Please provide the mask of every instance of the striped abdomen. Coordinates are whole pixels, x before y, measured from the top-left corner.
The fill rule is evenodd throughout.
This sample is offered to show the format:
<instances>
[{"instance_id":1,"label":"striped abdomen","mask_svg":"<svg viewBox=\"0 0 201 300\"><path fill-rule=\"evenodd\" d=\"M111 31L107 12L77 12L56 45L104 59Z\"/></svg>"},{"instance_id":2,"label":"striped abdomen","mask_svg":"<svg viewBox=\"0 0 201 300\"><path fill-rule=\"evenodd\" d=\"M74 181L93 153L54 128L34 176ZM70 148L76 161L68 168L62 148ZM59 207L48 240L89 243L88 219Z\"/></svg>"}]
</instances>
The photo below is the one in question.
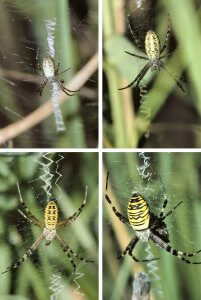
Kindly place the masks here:
<instances>
[{"instance_id":1,"label":"striped abdomen","mask_svg":"<svg viewBox=\"0 0 201 300\"><path fill-rule=\"evenodd\" d=\"M140 195L136 193L135 192L131 198L128 204L127 212L129 221L134 230L146 230L149 226L150 217L149 208L147 203L145 199Z\"/></svg>"},{"instance_id":2,"label":"striped abdomen","mask_svg":"<svg viewBox=\"0 0 201 300\"><path fill-rule=\"evenodd\" d=\"M44 220L45 218L45 227L50 230L52 230L56 228L58 217L58 211L56 203L53 201L49 201L45 208Z\"/></svg>"},{"instance_id":3,"label":"striped abdomen","mask_svg":"<svg viewBox=\"0 0 201 300\"><path fill-rule=\"evenodd\" d=\"M159 58L160 54L160 42L158 37L156 33L155 32L150 30L150 31L147 32L145 39L145 47L146 53L149 59L154 60Z\"/></svg>"}]
</instances>

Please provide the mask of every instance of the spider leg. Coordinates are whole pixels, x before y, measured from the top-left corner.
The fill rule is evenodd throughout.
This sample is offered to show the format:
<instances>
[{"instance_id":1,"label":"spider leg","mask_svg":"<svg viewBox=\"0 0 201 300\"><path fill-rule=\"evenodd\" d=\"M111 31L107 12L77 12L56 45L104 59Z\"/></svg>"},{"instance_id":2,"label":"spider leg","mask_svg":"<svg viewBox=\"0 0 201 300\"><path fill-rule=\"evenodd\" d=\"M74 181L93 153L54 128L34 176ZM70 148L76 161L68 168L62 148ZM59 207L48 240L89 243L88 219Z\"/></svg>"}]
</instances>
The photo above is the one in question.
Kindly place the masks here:
<instances>
[{"instance_id":1,"label":"spider leg","mask_svg":"<svg viewBox=\"0 0 201 300\"><path fill-rule=\"evenodd\" d=\"M58 74L59 76L64 73L71 69L72 68L69 68L63 71Z\"/></svg>"},{"instance_id":2,"label":"spider leg","mask_svg":"<svg viewBox=\"0 0 201 300\"><path fill-rule=\"evenodd\" d=\"M22 216L30 222L39 227L43 227L43 225L30 211L27 207L22 198L20 190L19 184L17 181L17 186L20 200L24 210L25 210L26 213L24 213L20 210L18 210Z\"/></svg>"},{"instance_id":3,"label":"spider leg","mask_svg":"<svg viewBox=\"0 0 201 300\"><path fill-rule=\"evenodd\" d=\"M85 196L82 204L78 209L78 211L76 212L71 216L64 220L60 221L57 223L57 227L63 227L68 225L74 221L75 221L82 211L86 203L87 194L88 190L88 186L86 186L85 192Z\"/></svg>"},{"instance_id":4,"label":"spider leg","mask_svg":"<svg viewBox=\"0 0 201 300\"><path fill-rule=\"evenodd\" d=\"M107 193L108 183L109 176L109 172L107 172L106 184L105 193L105 198L107 202L108 202L116 216L117 216L122 223L126 224L130 224L128 219L125 217L119 212L117 210L112 204L112 200L111 202L110 198Z\"/></svg>"},{"instance_id":5,"label":"spider leg","mask_svg":"<svg viewBox=\"0 0 201 300\"><path fill-rule=\"evenodd\" d=\"M160 62L161 66L166 69L170 76L174 79L176 83L185 94L185 91L183 87L180 82L182 80L178 78L176 74L171 71L170 70L166 65L166 64L161 61Z\"/></svg>"},{"instance_id":6,"label":"spider leg","mask_svg":"<svg viewBox=\"0 0 201 300\"><path fill-rule=\"evenodd\" d=\"M165 208L166 208L168 201L166 190L162 180L162 178L159 174L159 179L160 179L163 190L164 196L164 200L163 205L160 212L159 218L163 218Z\"/></svg>"},{"instance_id":7,"label":"spider leg","mask_svg":"<svg viewBox=\"0 0 201 300\"><path fill-rule=\"evenodd\" d=\"M142 260L137 259L132 253L133 252L136 245L139 240L139 238L138 237L134 237L129 243L123 252L121 253L120 254L117 258L119 259L126 255L128 252L128 255L132 257L134 261L139 262L147 262L155 260L158 260L159 258L148 259Z\"/></svg>"},{"instance_id":8,"label":"spider leg","mask_svg":"<svg viewBox=\"0 0 201 300\"><path fill-rule=\"evenodd\" d=\"M123 90L129 88L137 81L136 87L138 86L140 82L143 78L151 66L149 61L143 68L133 81L128 85L125 87L117 89L119 90Z\"/></svg>"},{"instance_id":9,"label":"spider leg","mask_svg":"<svg viewBox=\"0 0 201 300\"><path fill-rule=\"evenodd\" d=\"M39 95L42 96L43 89L44 89L48 81L48 79L45 79L38 90L36 91L39 92Z\"/></svg>"},{"instance_id":10,"label":"spider leg","mask_svg":"<svg viewBox=\"0 0 201 300\"><path fill-rule=\"evenodd\" d=\"M80 91L81 90L77 90L75 91L67 89L64 85L63 88L62 86L63 90L67 91L69 93L76 93ZM76 95L74 94L70 96Z\"/></svg>"},{"instance_id":11,"label":"spider leg","mask_svg":"<svg viewBox=\"0 0 201 300\"><path fill-rule=\"evenodd\" d=\"M196 255L201 252L201 250L199 250L193 253L187 253L173 248L162 240L162 239L155 235L156 234L151 233L150 236L151 240L161 248L173 255L184 261L185 263L192 264L201 264L201 262L192 262L183 257L184 256L186 256L191 257Z\"/></svg>"},{"instance_id":12,"label":"spider leg","mask_svg":"<svg viewBox=\"0 0 201 300\"><path fill-rule=\"evenodd\" d=\"M59 60L57 67L55 71L55 76L57 76L59 71L60 66L60 62Z\"/></svg>"},{"instance_id":13,"label":"spider leg","mask_svg":"<svg viewBox=\"0 0 201 300\"><path fill-rule=\"evenodd\" d=\"M80 90L72 91L74 90L70 90L63 86L62 81L61 82L58 78L58 82L62 91L69 96L73 96L76 94L69 94L72 93L77 92Z\"/></svg>"},{"instance_id":14,"label":"spider leg","mask_svg":"<svg viewBox=\"0 0 201 300\"><path fill-rule=\"evenodd\" d=\"M172 214L175 209L176 211L176 208L180 206L183 202L184 201L180 201L175 207L165 214L162 218L163 220L171 214Z\"/></svg>"},{"instance_id":15,"label":"spider leg","mask_svg":"<svg viewBox=\"0 0 201 300\"><path fill-rule=\"evenodd\" d=\"M164 211L167 205L168 201L166 190L161 177L159 174L159 177L162 185L164 196L164 202L160 212L159 218L163 220L168 216L173 213L173 212L178 206L182 204L183 201L180 201L174 208L164 215Z\"/></svg>"},{"instance_id":16,"label":"spider leg","mask_svg":"<svg viewBox=\"0 0 201 300\"><path fill-rule=\"evenodd\" d=\"M124 52L132 56L136 57L140 59L146 60L150 60L149 59L148 57L141 56L131 53L127 51Z\"/></svg>"},{"instance_id":17,"label":"spider leg","mask_svg":"<svg viewBox=\"0 0 201 300\"><path fill-rule=\"evenodd\" d=\"M171 53L168 53L164 55L159 57L161 59L165 57L167 57L171 56Z\"/></svg>"},{"instance_id":18,"label":"spider leg","mask_svg":"<svg viewBox=\"0 0 201 300\"><path fill-rule=\"evenodd\" d=\"M39 56L39 48L37 48L36 57L36 68L40 70L42 70L42 69L39 63L39 58L38 60Z\"/></svg>"},{"instance_id":19,"label":"spider leg","mask_svg":"<svg viewBox=\"0 0 201 300\"><path fill-rule=\"evenodd\" d=\"M67 91L68 92L72 93L81 91L79 90L73 90L67 89L67 88L63 86L63 89Z\"/></svg>"},{"instance_id":20,"label":"spider leg","mask_svg":"<svg viewBox=\"0 0 201 300\"><path fill-rule=\"evenodd\" d=\"M13 269L16 269L21 264L29 257L30 257L37 248L40 243L44 238L44 234L42 233L38 238L27 251L25 254L12 265L9 267L7 267L5 271L0 274L3 274Z\"/></svg>"},{"instance_id":21,"label":"spider leg","mask_svg":"<svg viewBox=\"0 0 201 300\"><path fill-rule=\"evenodd\" d=\"M160 53L162 54L167 47L168 42L170 37L171 30L170 23L170 18L168 15L168 21L169 25L168 23L168 28L166 36L165 41Z\"/></svg>"},{"instance_id":22,"label":"spider leg","mask_svg":"<svg viewBox=\"0 0 201 300\"><path fill-rule=\"evenodd\" d=\"M59 243L63 250L67 255L73 267L74 271L75 274L76 270L76 266L72 258L71 259L71 255L72 255L81 261L85 262L89 262L93 263L94 261L86 259L77 255L64 241L65 240L61 239L56 233L56 239L58 243Z\"/></svg>"},{"instance_id":23,"label":"spider leg","mask_svg":"<svg viewBox=\"0 0 201 300\"><path fill-rule=\"evenodd\" d=\"M141 43L139 39L138 40L134 33L132 29L131 25L133 18L134 17L131 17L130 13L127 18L127 21L129 29L131 33L136 44L141 51L144 52L144 48L143 48Z\"/></svg>"}]
</instances>

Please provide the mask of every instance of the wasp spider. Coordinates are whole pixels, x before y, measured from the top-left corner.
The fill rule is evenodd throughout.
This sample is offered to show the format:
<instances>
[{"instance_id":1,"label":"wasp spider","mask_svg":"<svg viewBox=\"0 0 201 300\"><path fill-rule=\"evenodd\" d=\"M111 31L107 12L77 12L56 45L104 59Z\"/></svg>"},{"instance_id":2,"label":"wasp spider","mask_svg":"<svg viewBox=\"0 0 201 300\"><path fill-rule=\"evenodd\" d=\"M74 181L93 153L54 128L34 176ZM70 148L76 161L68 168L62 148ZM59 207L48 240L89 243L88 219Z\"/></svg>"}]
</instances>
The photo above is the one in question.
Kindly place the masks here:
<instances>
[{"instance_id":1,"label":"wasp spider","mask_svg":"<svg viewBox=\"0 0 201 300\"><path fill-rule=\"evenodd\" d=\"M149 69L151 69L151 71L158 70L164 68L175 81L182 91L185 92L185 91L181 83L181 81L185 82L185 80L181 78L180 79L171 71L170 70L165 63L160 60L162 59L169 56L171 54L166 54L162 55L162 54L167 47L167 45L170 35L171 30L170 29L170 25L169 25L164 44L162 48L161 49L160 42L160 41L157 35L154 31L150 30L146 33L145 40L145 50L146 56L142 56L132 53L125 51L125 53L143 60L148 60L147 64L146 64L136 77L131 83L126 86L122 88L119 88L119 90L123 90L129 88L135 84L136 82L136 86L137 88L140 82L144 77ZM129 23L129 27L131 32L134 38L134 36L130 25Z\"/></svg>"},{"instance_id":2,"label":"wasp spider","mask_svg":"<svg viewBox=\"0 0 201 300\"><path fill-rule=\"evenodd\" d=\"M201 252L201 250L197 251L193 253L188 253L178 250L172 248L169 244L169 234L166 225L164 221L183 201L179 202L173 209L166 213L164 213L168 201L165 189L163 184L161 178L160 179L163 186L164 202L161 210L159 216L154 215L150 210L147 202L145 198L138 193L134 193L128 202L127 213L128 218L124 216L119 212L116 209L112 204L107 192L109 173L107 173L105 198L111 207L114 213L119 219L124 224L131 225L135 232L135 235L129 243L125 249L118 257L118 259L126 255L127 254L132 257L134 261L139 262L146 262L159 259L159 258L140 260L133 255L133 251L138 241L147 242L151 239L155 244L166 251L182 260L186 263L191 264L201 264L201 262L192 262L185 258L187 257L191 257L196 255Z\"/></svg>"},{"instance_id":3,"label":"wasp spider","mask_svg":"<svg viewBox=\"0 0 201 300\"><path fill-rule=\"evenodd\" d=\"M60 63L59 61L57 67L55 65L53 58L49 57L44 58L42 64L42 69L40 66L38 60L38 54L37 52L36 60L38 69L42 70L42 76L46 77L38 90L38 91L41 97L43 90L48 82L49 81L50 83L55 82L57 82L60 88L63 92L69 96L72 96L76 94L70 94L73 93L80 91L78 90L74 91L66 88L63 84L64 84L64 80L60 80L59 77L59 76L69 70L70 68L67 69L59 73Z\"/></svg>"},{"instance_id":4,"label":"wasp spider","mask_svg":"<svg viewBox=\"0 0 201 300\"><path fill-rule=\"evenodd\" d=\"M31 223L43 229L42 233L27 251L25 254L12 265L5 270L2 274L10 270L18 268L21 263L25 261L29 257L30 257L37 248L42 240L45 239L46 241L46 245L50 245L50 244L54 238L62 248L67 255L72 265L75 273L76 269L75 261L71 258L74 257L81 261L86 262L94 262L91 260L85 259L77 255L67 244L56 232L57 228L64 227L70 225L74 221L75 221L82 211L86 203L87 191L87 186L86 188L84 201L78 210L71 216L61 221L58 221L58 209L55 201L49 201L45 207L44 218L43 222L39 221L30 211L27 207L23 200L20 191L19 186L17 183L21 204L25 212L19 211L23 217Z\"/></svg>"}]
</instances>

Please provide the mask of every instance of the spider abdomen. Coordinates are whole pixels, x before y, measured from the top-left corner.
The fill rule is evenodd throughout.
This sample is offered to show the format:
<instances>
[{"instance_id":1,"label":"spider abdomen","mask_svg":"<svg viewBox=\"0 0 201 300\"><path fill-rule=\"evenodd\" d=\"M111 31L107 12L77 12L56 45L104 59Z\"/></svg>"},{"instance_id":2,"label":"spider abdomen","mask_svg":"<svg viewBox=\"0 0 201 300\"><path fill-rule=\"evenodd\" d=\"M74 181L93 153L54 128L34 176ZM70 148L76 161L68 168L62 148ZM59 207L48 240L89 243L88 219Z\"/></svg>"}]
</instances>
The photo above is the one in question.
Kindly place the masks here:
<instances>
[{"instance_id":1,"label":"spider abdomen","mask_svg":"<svg viewBox=\"0 0 201 300\"><path fill-rule=\"evenodd\" d=\"M145 39L145 50L147 55L150 60L154 60L159 58L160 56L160 42L158 37L156 33L155 32L150 30L150 31L147 32Z\"/></svg>"},{"instance_id":2,"label":"spider abdomen","mask_svg":"<svg viewBox=\"0 0 201 300\"><path fill-rule=\"evenodd\" d=\"M56 228L58 217L58 211L56 203L53 201L51 201L46 205L44 217L45 221L45 227L50 230L52 230Z\"/></svg>"},{"instance_id":3,"label":"spider abdomen","mask_svg":"<svg viewBox=\"0 0 201 300\"><path fill-rule=\"evenodd\" d=\"M140 195L136 193L131 197L131 198L128 203L127 212L128 218L130 223L134 230L138 231L140 230L144 230L148 229L150 220L150 216L149 207L145 199Z\"/></svg>"},{"instance_id":4,"label":"spider abdomen","mask_svg":"<svg viewBox=\"0 0 201 300\"><path fill-rule=\"evenodd\" d=\"M43 61L42 66L45 77L49 79L50 78L54 77L55 75L55 69L54 62L51 57L47 57L43 59Z\"/></svg>"}]
</instances>

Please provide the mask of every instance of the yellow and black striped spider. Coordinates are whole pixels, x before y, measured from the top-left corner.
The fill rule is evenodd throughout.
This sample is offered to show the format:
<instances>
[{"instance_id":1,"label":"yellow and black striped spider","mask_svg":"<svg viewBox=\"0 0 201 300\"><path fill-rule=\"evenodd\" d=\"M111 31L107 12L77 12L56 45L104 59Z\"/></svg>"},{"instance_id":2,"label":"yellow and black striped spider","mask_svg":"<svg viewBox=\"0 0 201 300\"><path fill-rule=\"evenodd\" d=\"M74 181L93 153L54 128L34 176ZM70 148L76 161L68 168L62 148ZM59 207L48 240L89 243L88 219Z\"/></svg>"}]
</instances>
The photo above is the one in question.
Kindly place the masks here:
<instances>
[{"instance_id":1,"label":"yellow and black striped spider","mask_svg":"<svg viewBox=\"0 0 201 300\"><path fill-rule=\"evenodd\" d=\"M140 72L132 82L126 86L122 88L119 88L119 90L123 90L129 88L135 84L136 82L136 86L137 88L140 82L144 77L151 67L151 71L158 70L164 68L175 81L182 91L185 92L185 91L181 83L181 81L185 82L186 81L182 78L179 79L166 65L165 63L160 60L162 59L169 56L171 54L166 54L162 55L162 54L167 47L168 42L170 35L171 30L169 25L164 44L162 48L161 49L160 42L160 41L157 35L154 31L150 30L146 33L145 40L145 52L146 56L142 56L132 53L125 51L125 53L143 60L148 60L147 64L146 64ZM130 24L129 23L129 27L132 34L135 40L135 37L132 31Z\"/></svg>"},{"instance_id":2,"label":"yellow and black striped spider","mask_svg":"<svg viewBox=\"0 0 201 300\"><path fill-rule=\"evenodd\" d=\"M127 254L132 257L134 261L139 262L146 262L159 259L159 258L140 260L133 255L133 251L138 241L145 242L151 240L158 246L173 255L177 257L186 263L191 264L201 264L201 262L192 262L185 258L185 256L190 257L194 256L201 252L201 249L193 253L188 253L178 250L172 248L169 244L169 234L166 225L164 221L183 201L179 202L174 208L165 214L164 211L168 202L166 191L161 178L160 178L163 188L164 198L164 202L162 208L160 212L159 217L153 214L150 210L147 202L144 197L137 193L133 194L128 203L127 212L128 217L124 217L120 212L119 213L113 205L107 193L108 184L109 172L107 173L105 199L111 207L114 213L119 219L123 223L131 226L135 231L135 235L129 243L125 249L118 257L118 259L126 255Z\"/></svg>"},{"instance_id":3,"label":"yellow and black striped spider","mask_svg":"<svg viewBox=\"0 0 201 300\"><path fill-rule=\"evenodd\" d=\"M12 265L3 272L1 274L5 273L10 270L15 269L23 262L29 257L30 257L37 248L42 240L45 239L46 241L46 245L50 245L50 244L54 238L62 248L67 255L72 265L75 273L76 269L75 261L71 258L74 257L81 261L86 262L94 262L91 260L85 259L77 255L67 244L56 232L57 228L64 227L70 225L74 221L75 221L82 211L86 203L87 192L87 188L86 186L85 197L83 203L73 215L61 221L58 221L58 209L55 201L49 201L45 207L44 218L43 222L39 221L30 211L25 204L23 200L20 191L19 186L17 183L20 200L25 212L19 211L23 217L31 223L43 229L42 233L27 251L25 254Z\"/></svg>"}]
</instances>

